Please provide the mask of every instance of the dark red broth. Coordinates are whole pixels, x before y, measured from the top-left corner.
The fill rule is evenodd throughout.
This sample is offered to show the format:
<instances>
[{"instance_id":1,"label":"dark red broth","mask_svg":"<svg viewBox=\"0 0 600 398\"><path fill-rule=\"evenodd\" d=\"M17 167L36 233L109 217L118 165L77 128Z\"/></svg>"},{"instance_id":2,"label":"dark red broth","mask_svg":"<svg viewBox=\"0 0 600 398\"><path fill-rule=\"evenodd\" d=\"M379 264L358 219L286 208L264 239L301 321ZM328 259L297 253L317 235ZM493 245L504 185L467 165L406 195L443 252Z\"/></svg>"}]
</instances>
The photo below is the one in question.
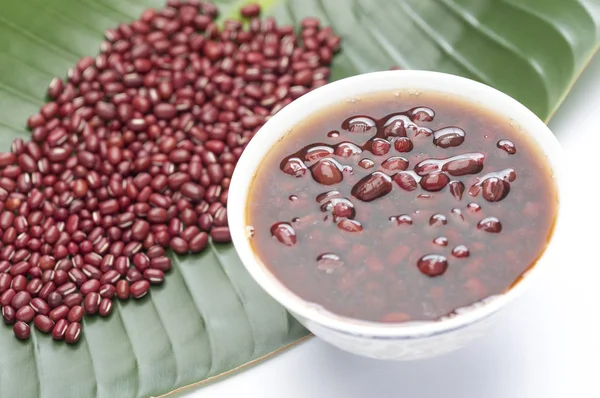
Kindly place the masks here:
<instances>
[{"instance_id":1,"label":"dark red broth","mask_svg":"<svg viewBox=\"0 0 600 398\"><path fill-rule=\"evenodd\" d=\"M396 322L412 320L435 320L455 313L460 309L510 289L541 255L551 235L556 213L557 194L548 162L527 136L507 118L488 111L473 103L435 93L382 93L332 106L306 119L272 149L257 172L249 197L248 223L253 229L252 244L258 255L280 281L299 296L340 315L371 321Z\"/></svg>"}]
</instances>

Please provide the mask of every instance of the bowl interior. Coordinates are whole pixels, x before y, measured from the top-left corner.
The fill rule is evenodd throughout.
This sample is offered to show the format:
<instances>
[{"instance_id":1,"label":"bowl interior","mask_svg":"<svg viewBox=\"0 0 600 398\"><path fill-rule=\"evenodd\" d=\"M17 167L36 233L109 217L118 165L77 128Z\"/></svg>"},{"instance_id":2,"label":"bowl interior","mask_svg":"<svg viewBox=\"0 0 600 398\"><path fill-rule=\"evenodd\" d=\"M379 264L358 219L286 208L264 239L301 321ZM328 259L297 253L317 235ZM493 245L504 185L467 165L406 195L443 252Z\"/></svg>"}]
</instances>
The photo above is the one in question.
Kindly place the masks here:
<instances>
[{"instance_id":1,"label":"bowl interior","mask_svg":"<svg viewBox=\"0 0 600 398\"><path fill-rule=\"evenodd\" d=\"M409 336L434 334L458 328L489 316L519 294L546 268L545 264L555 244L562 205L561 180L562 151L555 137L541 120L519 102L495 89L477 82L452 75L423 71L387 71L359 75L334 82L308 93L290 104L268 121L253 138L239 160L233 176L229 193L228 206L229 225L233 242L242 261L255 280L274 298L294 313L328 327L348 333L378 336ZM416 95L423 92L435 92L452 95L462 98L506 117L525 134L531 136L550 164L560 200L553 236L548 246L536 264L518 284L507 292L472 310L442 321L396 324L389 324L361 321L332 314L321 307L303 300L289 290L275 278L252 249L246 228L248 195L250 186L262 161L276 143L290 133L297 124L310 115L326 107L345 101L355 101L365 94L395 91Z\"/></svg>"}]
</instances>

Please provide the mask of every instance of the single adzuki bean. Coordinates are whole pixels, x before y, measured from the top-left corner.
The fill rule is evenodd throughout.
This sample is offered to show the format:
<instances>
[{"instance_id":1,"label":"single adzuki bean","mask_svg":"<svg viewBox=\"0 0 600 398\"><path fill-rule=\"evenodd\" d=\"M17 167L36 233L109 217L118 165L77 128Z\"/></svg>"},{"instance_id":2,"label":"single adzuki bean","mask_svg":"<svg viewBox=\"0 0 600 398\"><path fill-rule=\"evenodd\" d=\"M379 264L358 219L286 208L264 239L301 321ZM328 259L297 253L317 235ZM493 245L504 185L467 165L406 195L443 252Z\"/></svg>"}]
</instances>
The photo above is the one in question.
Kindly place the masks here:
<instances>
[{"instance_id":1,"label":"single adzuki bean","mask_svg":"<svg viewBox=\"0 0 600 398\"><path fill-rule=\"evenodd\" d=\"M80 323L76 322L73 322L67 327L64 338L65 340L68 344L72 344L76 343L79 339L81 334L81 327Z\"/></svg>"},{"instance_id":2,"label":"single adzuki bean","mask_svg":"<svg viewBox=\"0 0 600 398\"><path fill-rule=\"evenodd\" d=\"M16 320L16 312L14 308L13 308L9 305L6 305L2 306L2 314L3 320L5 324L10 325L14 324Z\"/></svg>"},{"instance_id":3,"label":"single adzuki bean","mask_svg":"<svg viewBox=\"0 0 600 398\"><path fill-rule=\"evenodd\" d=\"M13 332L17 339L21 340L25 340L29 338L31 333L30 328L30 327L28 323L29 322L19 321L14 324L13 328Z\"/></svg>"},{"instance_id":4,"label":"single adzuki bean","mask_svg":"<svg viewBox=\"0 0 600 398\"><path fill-rule=\"evenodd\" d=\"M55 340L60 340L64 339L67 329L69 325L69 321L67 321L67 320L62 318L57 320L51 332L52 338Z\"/></svg>"},{"instance_id":5,"label":"single adzuki bean","mask_svg":"<svg viewBox=\"0 0 600 398\"><path fill-rule=\"evenodd\" d=\"M37 329L46 334L50 333L54 327L54 323L48 316L39 314L34 319L34 323Z\"/></svg>"}]
</instances>

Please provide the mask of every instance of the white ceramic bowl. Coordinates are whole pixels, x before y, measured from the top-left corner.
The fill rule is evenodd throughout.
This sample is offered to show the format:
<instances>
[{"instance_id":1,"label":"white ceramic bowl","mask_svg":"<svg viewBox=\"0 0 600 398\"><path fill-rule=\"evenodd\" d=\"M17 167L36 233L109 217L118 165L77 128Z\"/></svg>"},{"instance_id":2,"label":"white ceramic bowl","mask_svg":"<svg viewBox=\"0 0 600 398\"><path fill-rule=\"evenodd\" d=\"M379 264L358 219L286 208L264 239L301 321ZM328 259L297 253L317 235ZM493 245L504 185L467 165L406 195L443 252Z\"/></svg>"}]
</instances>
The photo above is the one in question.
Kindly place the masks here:
<instances>
[{"instance_id":1,"label":"white ceramic bowl","mask_svg":"<svg viewBox=\"0 0 600 398\"><path fill-rule=\"evenodd\" d=\"M546 271L552 261L552 252L556 246L556 236L560 229L560 217L564 196L561 190L563 159L562 151L555 137L543 122L524 106L504 93L483 84L453 75L423 71L386 71L359 75L334 82L317 89L296 100L279 112L264 125L249 144L238 162L229 190L228 209L229 225L234 245L245 267L262 288L286 308L305 326L316 335L332 344L352 353L375 358L402 360L432 357L451 351L464 345L475 337L484 333L498 311L519 295ZM250 185L263 159L275 143L287 135L295 125L317 111L327 107L369 93L397 91L425 91L451 94L481 105L507 118L520 127L522 132L531 136L548 159L552 168L559 195L558 213L553 238L543 255L522 281L507 292L486 303L466 312L443 321L401 324L389 324L361 321L335 315L297 296L276 279L253 250L247 234L247 202Z\"/></svg>"}]
</instances>

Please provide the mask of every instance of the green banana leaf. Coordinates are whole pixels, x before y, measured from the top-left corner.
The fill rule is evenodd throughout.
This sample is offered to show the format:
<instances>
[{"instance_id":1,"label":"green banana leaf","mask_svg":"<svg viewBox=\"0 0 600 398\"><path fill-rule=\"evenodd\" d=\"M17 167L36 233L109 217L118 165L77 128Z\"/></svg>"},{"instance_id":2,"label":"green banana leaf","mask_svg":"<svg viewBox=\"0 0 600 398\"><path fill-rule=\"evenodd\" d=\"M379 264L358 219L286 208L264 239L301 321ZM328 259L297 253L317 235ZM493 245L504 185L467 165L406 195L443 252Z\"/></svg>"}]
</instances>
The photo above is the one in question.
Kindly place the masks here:
<instances>
[{"instance_id":1,"label":"green banana leaf","mask_svg":"<svg viewBox=\"0 0 600 398\"><path fill-rule=\"evenodd\" d=\"M155 288L142 300L117 303L109 319L89 318L84 319L84 339L74 346L53 342L50 337L35 331L28 342L17 341L8 327L0 327L0 397L148 397L167 393L187 385L213 380L246 364L253 363L307 336L308 332L256 285L245 271L231 245L212 245L201 255L173 256L175 266L162 287ZM261 2L266 14L275 16L278 22L297 24L303 16L318 16L343 37L342 51L334 61L332 78L337 79L363 72L387 69L394 65L402 68L437 70L465 76L494 86L520 100L544 120L549 119L597 48L600 36L600 3L596 0L266 0ZM7 151L13 138L27 138L26 121L45 100L45 89L53 76L62 76L80 57L97 53L105 29L138 17L145 8L164 6L161 0L0 0L0 148ZM223 17L237 17L237 9L247 1L217 0Z\"/></svg>"}]
</instances>

